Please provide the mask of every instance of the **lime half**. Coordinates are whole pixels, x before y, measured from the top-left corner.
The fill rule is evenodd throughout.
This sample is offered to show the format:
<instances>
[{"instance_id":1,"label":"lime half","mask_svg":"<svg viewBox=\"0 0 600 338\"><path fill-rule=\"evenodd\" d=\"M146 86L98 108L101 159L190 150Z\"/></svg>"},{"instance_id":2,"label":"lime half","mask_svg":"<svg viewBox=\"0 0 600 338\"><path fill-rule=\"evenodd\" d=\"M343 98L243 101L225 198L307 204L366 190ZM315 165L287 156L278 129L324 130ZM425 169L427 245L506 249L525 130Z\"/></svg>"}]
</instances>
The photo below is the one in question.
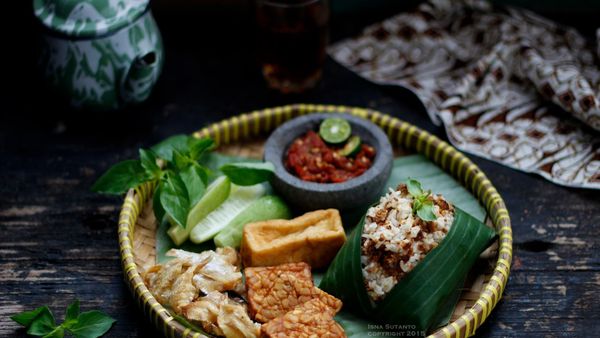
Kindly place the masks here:
<instances>
[{"instance_id":1,"label":"lime half","mask_svg":"<svg viewBox=\"0 0 600 338\"><path fill-rule=\"evenodd\" d=\"M322 139L328 143L334 144L338 144L343 142L347 140L350 136L352 131L349 122L344 119L340 118L327 118L320 123L319 133Z\"/></svg>"},{"instance_id":2,"label":"lime half","mask_svg":"<svg viewBox=\"0 0 600 338\"><path fill-rule=\"evenodd\" d=\"M361 147L361 141L360 137L355 135L355 136L350 137L350 139L346 143L343 148L339 150L339 154L342 156L348 156L353 155L358 152Z\"/></svg>"}]
</instances>

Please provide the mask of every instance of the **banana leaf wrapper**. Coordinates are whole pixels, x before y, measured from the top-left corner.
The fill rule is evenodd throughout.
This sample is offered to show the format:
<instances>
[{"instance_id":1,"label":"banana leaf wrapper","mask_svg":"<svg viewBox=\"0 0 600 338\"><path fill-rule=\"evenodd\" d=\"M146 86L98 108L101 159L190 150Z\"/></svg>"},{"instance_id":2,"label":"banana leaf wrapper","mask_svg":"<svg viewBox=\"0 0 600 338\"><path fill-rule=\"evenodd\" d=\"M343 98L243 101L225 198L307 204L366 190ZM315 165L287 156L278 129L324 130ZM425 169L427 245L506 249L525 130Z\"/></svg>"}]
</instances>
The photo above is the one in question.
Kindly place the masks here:
<instances>
[{"instance_id":1,"label":"banana leaf wrapper","mask_svg":"<svg viewBox=\"0 0 600 338\"><path fill-rule=\"evenodd\" d=\"M456 208L454 221L447 235L436 248L429 252L421 262L393 287L383 300L374 303L367 294L361 267L361 239L364 223L364 216L349 236L348 240L340 250L326 272L318 287L342 300L345 308L357 314L381 323L411 325L422 332L430 329L438 314L449 299L463 283L468 273L482 251L489 246L496 236L496 232L462 210Z\"/></svg>"}]
</instances>

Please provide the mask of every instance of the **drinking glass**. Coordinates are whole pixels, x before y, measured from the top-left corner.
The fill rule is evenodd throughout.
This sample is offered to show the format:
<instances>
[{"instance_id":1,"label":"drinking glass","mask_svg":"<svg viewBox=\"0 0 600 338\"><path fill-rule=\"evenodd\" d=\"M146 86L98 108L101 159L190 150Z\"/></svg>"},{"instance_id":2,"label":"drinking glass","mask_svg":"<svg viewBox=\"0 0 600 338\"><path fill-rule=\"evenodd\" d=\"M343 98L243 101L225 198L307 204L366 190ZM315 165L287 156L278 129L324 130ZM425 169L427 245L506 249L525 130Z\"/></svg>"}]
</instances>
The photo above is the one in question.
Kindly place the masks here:
<instances>
[{"instance_id":1,"label":"drinking glass","mask_svg":"<svg viewBox=\"0 0 600 338\"><path fill-rule=\"evenodd\" d=\"M283 93L299 93L315 86L322 76L322 68L325 60L328 37L329 5L327 0L256 0L256 8L258 51L259 63L264 77L269 87L278 90Z\"/></svg>"}]
</instances>

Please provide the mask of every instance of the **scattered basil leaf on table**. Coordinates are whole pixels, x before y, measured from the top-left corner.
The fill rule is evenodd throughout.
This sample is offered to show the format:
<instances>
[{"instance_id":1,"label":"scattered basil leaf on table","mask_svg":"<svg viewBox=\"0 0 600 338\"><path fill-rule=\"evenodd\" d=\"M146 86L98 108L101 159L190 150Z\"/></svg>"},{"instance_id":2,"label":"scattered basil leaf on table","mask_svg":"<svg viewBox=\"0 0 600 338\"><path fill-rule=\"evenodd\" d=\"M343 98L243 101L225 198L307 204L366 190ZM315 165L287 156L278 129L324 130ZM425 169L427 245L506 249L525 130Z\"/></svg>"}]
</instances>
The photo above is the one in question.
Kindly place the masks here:
<instances>
[{"instance_id":1,"label":"scattered basil leaf on table","mask_svg":"<svg viewBox=\"0 0 600 338\"><path fill-rule=\"evenodd\" d=\"M70 322L68 321L76 320L80 312L80 305L79 300L76 299L76 300L67 307L66 311L65 322Z\"/></svg>"},{"instance_id":2,"label":"scattered basil leaf on table","mask_svg":"<svg viewBox=\"0 0 600 338\"><path fill-rule=\"evenodd\" d=\"M47 306L40 307L34 310L24 312L11 316L12 320L27 328L28 335L41 336L47 338L60 338L64 337L65 331L78 338L96 338L105 334L112 326L115 322L115 320L101 311L94 310L81 313L79 311L79 300L76 300L67 307L64 323L56 325L53 314Z\"/></svg>"},{"instance_id":3,"label":"scattered basil leaf on table","mask_svg":"<svg viewBox=\"0 0 600 338\"><path fill-rule=\"evenodd\" d=\"M118 163L112 167L98 179L92 187L92 191L116 195L125 193L129 188L134 188L150 179L139 160L127 160Z\"/></svg>"},{"instance_id":4,"label":"scattered basil leaf on table","mask_svg":"<svg viewBox=\"0 0 600 338\"><path fill-rule=\"evenodd\" d=\"M109 330L115 321L115 320L100 311L94 310L80 313L76 320L69 326L65 328L76 337L87 338L92 338L99 337Z\"/></svg>"},{"instance_id":5,"label":"scattered basil leaf on table","mask_svg":"<svg viewBox=\"0 0 600 338\"><path fill-rule=\"evenodd\" d=\"M269 162L256 163L242 162L237 163L232 163L226 164L220 167L220 171L230 178L232 183L243 186L248 186L253 185L267 181L274 175L274 165Z\"/></svg>"}]
</instances>

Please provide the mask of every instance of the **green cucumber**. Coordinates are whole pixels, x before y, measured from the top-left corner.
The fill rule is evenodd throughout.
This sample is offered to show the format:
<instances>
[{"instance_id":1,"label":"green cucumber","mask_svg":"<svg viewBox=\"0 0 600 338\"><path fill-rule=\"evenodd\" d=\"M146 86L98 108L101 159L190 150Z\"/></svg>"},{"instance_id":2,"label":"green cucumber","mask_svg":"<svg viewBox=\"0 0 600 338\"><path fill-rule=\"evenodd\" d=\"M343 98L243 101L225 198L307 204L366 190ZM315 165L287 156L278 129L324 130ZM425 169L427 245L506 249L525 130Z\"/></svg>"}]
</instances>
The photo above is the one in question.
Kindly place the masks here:
<instances>
[{"instance_id":1,"label":"green cucumber","mask_svg":"<svg viewBox=\"0 0 600 338\"><path fill-rule=\"evenodd\" d=\"M230 223L238 214L244 210L256 200L266 194L266 188L261 184L250 186L242 186L232 185L232 190L228 199L224 202L216 209L199 222L192 230L190 234L190 240L195 243L201 243L212 238Z\"/></svg>"},{"instance_id":2,"label":"green cucumber","mask_svg":"<svg viewBox=\"0 0 600 338\"><path fill-rule=\"evenodd\" d=\"M182 227L176 224L172 225L167 232L176 246L180 245L187 240L193 228L210 213L217 208L229 197L231 189L231 183L229 178L225 176L222 176L217 178L214 182L210 184L202 197L190 211L188 215L185 228Z\"/></svg>"},{"instance_id":3,"label":"green cucumber","mask_svg":"<svg viewBox=\"0 0 600 338\"><path fill-rule=\"evenodd\" d=\"M350 138L344 146L344 147L339 150L338 154L345 157L353 155L358 152L361 147L361 141L360 137L355 135L355 136L350 137Z\"/></svg>"},{"instance_id":4,"label":"green cucumber","mask_svg":"<svg viewBox=\"0 0 600 338\"><path fill-rule=\"evenodd\" d=\"M262 197L255 201L228 223L226 227L217 234L214 239L216 246L221 247L228 246L238 248L242 239L243 229L246 224L259 221L275 219L288 219L292 216L288 207L281 198L272 195L268 195Z\"/></svg>"}]
</instances>

